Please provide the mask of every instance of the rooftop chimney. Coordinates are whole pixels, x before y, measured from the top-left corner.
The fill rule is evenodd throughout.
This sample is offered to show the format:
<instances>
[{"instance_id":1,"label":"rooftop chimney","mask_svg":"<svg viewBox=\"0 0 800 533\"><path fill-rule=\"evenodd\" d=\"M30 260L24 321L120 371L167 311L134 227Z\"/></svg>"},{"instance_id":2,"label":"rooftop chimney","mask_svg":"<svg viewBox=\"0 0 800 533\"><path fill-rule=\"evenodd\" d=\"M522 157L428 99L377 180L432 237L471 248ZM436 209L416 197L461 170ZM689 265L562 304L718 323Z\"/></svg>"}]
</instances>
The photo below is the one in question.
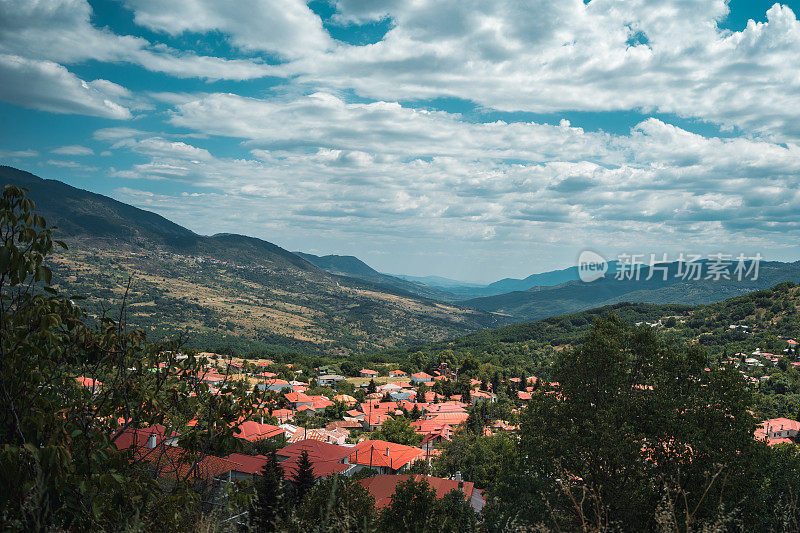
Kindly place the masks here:
<instances>
[{"instance_id":1,"label":"rooftop chimney","mask_svg":"<svg viewBox=\"0 0 800 533\"><path fill-rule=\"evenodd\" d=\"M455 480L459 482L462 482L462 476L460 471L457 471L455 475Z\"/></svg>"},{"instance_id":2,"label":"rooftop chimney","mask_svg":"<svg viewBox=\"0 0 800 533\"><path fill-rule=\"evenodd\" d=\"M387 445L386 450L386 455L388 458L390 451L390 449Z\"/></svg>"},{"instance_id":3,"label":"rooftop chimney","mask_svg":"<svg viewBox=\"0 0 800 533\"><path fill-rule=\"evenodd\" d=\"M149 437L147 443L147 447L153 449L151 448L155 448L157 444L158 438L156 433L152 433Z\"/></svg>"}]
</instances>

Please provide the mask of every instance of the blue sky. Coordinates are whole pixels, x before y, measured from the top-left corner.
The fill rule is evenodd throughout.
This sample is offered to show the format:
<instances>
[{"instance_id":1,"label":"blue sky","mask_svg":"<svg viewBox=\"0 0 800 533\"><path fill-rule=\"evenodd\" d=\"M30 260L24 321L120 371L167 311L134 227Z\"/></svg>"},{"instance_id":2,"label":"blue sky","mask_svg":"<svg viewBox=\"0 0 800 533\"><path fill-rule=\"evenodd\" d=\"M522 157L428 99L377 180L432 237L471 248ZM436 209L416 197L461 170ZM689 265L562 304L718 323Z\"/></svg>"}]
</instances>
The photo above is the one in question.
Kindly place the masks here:
<instances>
[{"instance_id":1,"label":"blue sky","mask_svg":"<svg viewBox=\"0 0 800 533\"><path fill-rule=\"evenodd\" d=\"M236 232L260 237L292 250L356 255L381 271L487 281L569 266L583 249L595 249L610 258L622 253L747 253L783 260L800 260L800 99L798 2L695 0L561 0L557 2L450 0L318 0L164 1L5 0L0 9L0 162L155 211L199 233Z\"/></svg>"}]
</instances>

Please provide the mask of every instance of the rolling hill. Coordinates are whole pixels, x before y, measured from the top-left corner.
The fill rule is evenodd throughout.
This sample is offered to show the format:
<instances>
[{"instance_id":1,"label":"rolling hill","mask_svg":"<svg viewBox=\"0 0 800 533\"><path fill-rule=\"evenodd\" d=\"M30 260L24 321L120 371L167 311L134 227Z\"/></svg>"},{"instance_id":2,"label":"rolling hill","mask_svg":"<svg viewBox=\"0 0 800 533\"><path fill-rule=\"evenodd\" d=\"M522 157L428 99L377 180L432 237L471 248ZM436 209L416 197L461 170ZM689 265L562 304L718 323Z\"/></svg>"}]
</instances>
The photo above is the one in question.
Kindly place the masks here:
<instances>
[{"instance_id":1,"label":"rolling hill","mask_svg":"<svg viewBox=\"0 0 800 533\"><path fill-rule=\"evenodd\" d=\"M408 343L447 338L501 324L502 320L488 313L418 297L404 291L353 278L334 275L276 245L260 239L235 234L199 235L151 212L52 180L46 180L4 165L0 169L0 182L28 188L39 212L49 223L57 225L56 237L66 241L71 250L54 255L51 266L62 291L87 297L85 305L92 315L117 314L130 277L131 284L127 299L128 324L149 329L155 336L186 334L190 347L231 352L254 350L295 350L311 353L350 354Z\"/></svg>"},{"instance_id":2,"label":"rolling hill","mask_svg":"<svg viewBox=\"0 0 800 533\"><path fill-rule=\"evenodd\" d=\"M677 262L669 264L666 281L659 272L648 281L649 268L643 268L639 280L618 280L612 275L587 283L571 281L552 287L536 287L526 291L517 291L499 295L465 300L461 302L465 305L493 313L502 313L517 321L538 319L623 302L696 305L715 302L772 286L785 281L800 281L800 263L761 262L758 279L737 281L736 279L715 281L711 279L685 280L678 276L680 266Z\"/></svg>"},{"instance_id":3,"label":"rolling hill","mask_svg":"<svg viewBox=\"0 0 800 533\"><path fill-rule=\"evenodd\" d=\"M321 256L300 252L294 253L312 264L330 273L357 279L394 291L400 291L412 295L444 301L453 301L459 299L455 294L421 283L410 281L378 272L359 259L353 256L329 255Z\"/></svg>"}]
</instances>

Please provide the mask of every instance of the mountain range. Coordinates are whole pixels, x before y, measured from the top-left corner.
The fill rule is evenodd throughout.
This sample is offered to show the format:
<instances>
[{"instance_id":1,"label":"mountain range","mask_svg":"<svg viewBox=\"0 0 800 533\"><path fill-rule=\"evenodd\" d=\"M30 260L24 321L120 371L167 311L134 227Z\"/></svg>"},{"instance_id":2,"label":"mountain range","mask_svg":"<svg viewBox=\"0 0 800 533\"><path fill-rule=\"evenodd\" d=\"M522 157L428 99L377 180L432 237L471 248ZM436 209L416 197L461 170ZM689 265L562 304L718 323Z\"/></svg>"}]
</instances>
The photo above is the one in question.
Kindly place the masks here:
<instances>
[{"instance_id":1,"label":"mountain range","mask_svg":"<svg viewBox=\"0 0 800 533\"><path fill-rule=\"evenodd\" d=\"M432 300L384 283L329 273L300 256L264 240L235 234L200 235L151 212L53 180L46 180L8 166L0 166L0 182L27 188L39 214L58 227L55 237L66 241L70 250L55 255L51 266L65 293L85 295L87 308L94 315L119 313L119 305L126 293L128 324L151 330L157 337L185 333L192 347L233 351L253 349L296 350L307 352L355 353L407 343L446 338L503 324L504 320L490 313ZM437 290L423 286L420 291L433 293ZM418 286L398 279L409 288Z\"/></svg>"},{"instance_id":2,"label":"mountain range","mask_svg":"<svg viewBox=\"0 0 800 533\"><path fill-rule=\"evenodd\" d=\"M522 279L507 278L485 285L469 284L442 277L414 277L381 273L354 256L294 253L261 239L235 234L200 235L157 214L53 180L46 180L8 166L0 166L0 182L28 188L40 214L57 227L56 237L66 241L71 249L54 257L53 267L64 291L87 296L87 306L94 315L116 312L127 290L129 322L163 335L187 334L189 344L209 350L292 350L314 353L345 354L441 340L504 325L529 321L624 302L695 305L711 303L783 282L800 280L800 263L762 262L758 279L739 281L734 280L684 279L677 275L681 265L669 264L666 278L650 275L644 267L638 279L615 279L616 263L610 262L608 275L590 283L579 281L577 267L535 274Z\"/></svg>"}]
</instances>

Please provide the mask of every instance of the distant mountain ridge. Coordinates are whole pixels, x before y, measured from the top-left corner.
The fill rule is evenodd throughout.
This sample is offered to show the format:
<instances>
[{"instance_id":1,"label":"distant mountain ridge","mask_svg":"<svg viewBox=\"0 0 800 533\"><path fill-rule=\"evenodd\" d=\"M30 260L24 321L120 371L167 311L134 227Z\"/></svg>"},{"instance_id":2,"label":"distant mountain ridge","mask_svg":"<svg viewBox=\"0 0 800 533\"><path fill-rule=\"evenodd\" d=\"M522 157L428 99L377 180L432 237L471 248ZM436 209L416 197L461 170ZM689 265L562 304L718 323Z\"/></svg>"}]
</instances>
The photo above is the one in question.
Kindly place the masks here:
<instances>
[{"instance_id":1,"label":"distant mountain ridge","mask_svg":"<svg viewBox=\"0 0 800 533\"><path fill-rule=\"evenodd\" d=\"M458 298L453 294L429 285L410 281L386 274L380 273L359 259L353 256L331 255L322 256L301 252L294 253L312 264L332 274L345 276L376 284L381 287L406 292L421 297L445 301L453 301Z\"/></svg>"},{"instance_id":2,"label":"distant mountain ridge","mask_svg":"<svg viewBox=\"0 0 800 533\"><path fill-rule=\"evenodd\" d=\"M587 284L581 281L569 281L553 287L537 287L524 291L518 291L492 296L466 300L461 303L471 307L510 316L515 320L534 320L624 302L660 304L682 304L687 305L708 304L761 289L765 289L785 281L800 282L800 262L788 263L761 261L758 279L728 280L723 279L716 281L712 279L686 280L679 277L679 262L659 266L668 268L665 281L661 270L649 280L650 267L642 267L639 279L616 279L611 274Z\"/></svg>"},{"instance_id":3,"label":"distant mountain ridge","mask_svg":"<svg viewBox=\"0 0 800 533\"><path fill-rule=\"evenodd\" d=\"M61 255L61 268L69 281L63 285L74 293L85 294L101 308L118 300L129 272L141 283L129 301L137 305L138 323L154 325L157 316L167 324L167 332L189 331L207 345L209 337L257 340L267 346L298 346L333 353L358 352L447 338L502 325L539 319L622 302L695 305L711 303L783 282L800 280L800 263L762 262L760 279L746 282L685 281L675 277L676 265L671 265L668 280L614 280L615 262L610 262L607 276L588 284L577 280L577 267L531 275L523 279L504 279L485 286L454 284L446 278L431 278L429 286L415 278L382 274L354 256L295 254L262 239L229 233L202 236L151 212L53 180L44 180L26 172L0 165L0 180L28 188L40 214L59 227L56 237L65 240L73 249ZM522 289L495 294L512 286ZM645 267L640 278L648 277Z\"/></svg>"},{"instance_id":4,"label":"distant mountain ridge","mask_svg":"<svg viewBox=\"0 0 800 533\"><path fill-rule=\"evenodd\" d=\"M501 324L503 320L488 313L433 301L424 295L437 290L397 279L401 287L388 284L381 273L378 279L347 277L331 274L295 254L262 239L229 233L203 236L151 212L54 180L45 180L12 167L0 166L1 182L27 188L39 214L58 228L55 237L66 241L71 250L54 254L52 266L62 289L86 296L89 312L99 313L120 303L130 274L135 280L127 299L129 323L168 334L188 333L198 348L211 349L221 346L300 347L304 350L346 354L405 343L444 338Z\"/></svg>"},{"instance_id":5,"label":"distant mountain ridge","mask_svg":"<svg viewBox=\"0 0 800 533\"><path fill-rule=\"evenodd\" d=\"M436 276L432 275L428 276L416 276L397 274L394 276L405 280L428 285L446 290L455 287L474 287L478 288L487 286L485 284L465 282L440 276Z\"/></svg>"}]
</instances>

